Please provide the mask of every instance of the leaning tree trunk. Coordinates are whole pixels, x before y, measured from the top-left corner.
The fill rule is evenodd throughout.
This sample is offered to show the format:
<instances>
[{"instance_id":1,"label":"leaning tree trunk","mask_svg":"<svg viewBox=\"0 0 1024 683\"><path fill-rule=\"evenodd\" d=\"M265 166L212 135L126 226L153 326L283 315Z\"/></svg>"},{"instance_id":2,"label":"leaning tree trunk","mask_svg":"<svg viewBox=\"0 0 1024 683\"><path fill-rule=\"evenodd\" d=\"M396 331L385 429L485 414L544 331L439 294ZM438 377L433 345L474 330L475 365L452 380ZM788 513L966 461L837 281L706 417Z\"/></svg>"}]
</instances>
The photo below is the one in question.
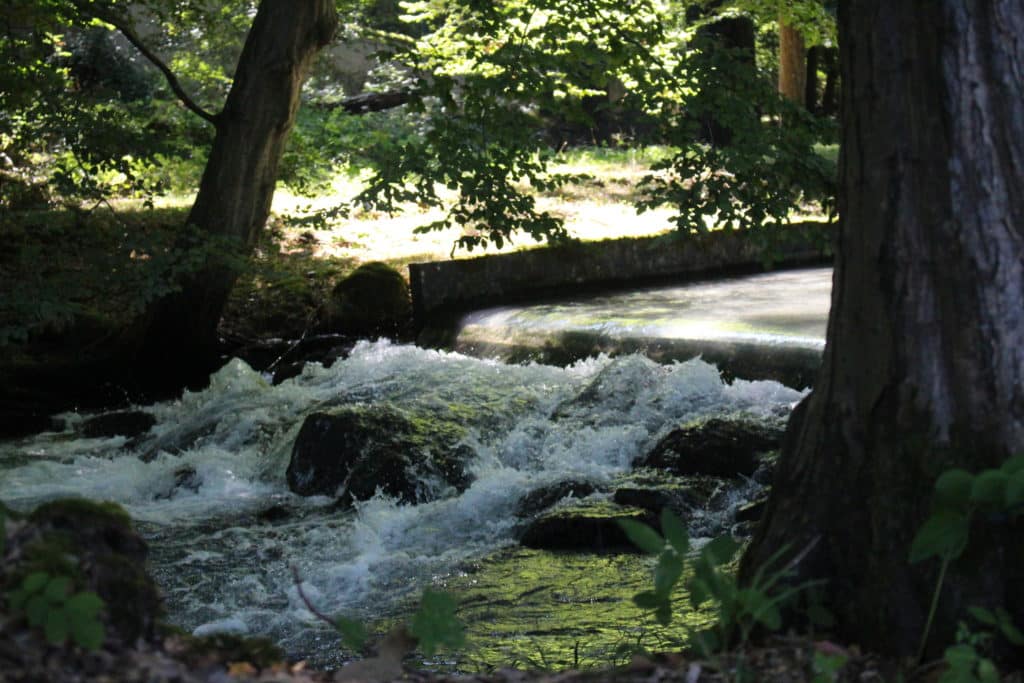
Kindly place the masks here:
<instances>
[{"instance_id":1,"label":"leaning tree trunk","mask_svg":"<svg viewBox=\"0 0 1024 683\"><path fill-rule=\"evenodd\" d=\"M908 544L926 516L936 474L954 465L973 470L998 466L1007 456L1024 451L1024 181L1024 40L1024 0L943 0L923 5L885 0L852 0L840 3L841 86L843 119L840 204L841 226L825 355L814 391L793 414L765 518L743 560L740 577L748 580L776 549L789 546L799 578L827 578L827 593L843 634L855 642L898 654L913 653L920 638L938 571L937 560L908 565ZM1005 606L1024 627L1024 545L1020 525L989 519L975 525L963 562L954 563L946 578L930 652L951 638L968 605Z\"/></svg>"},{"instance_id":2,"label":"leaning tree trunk","mask_svg":"<svg viewBox=\"0 0 1024 683\"><path fill-rule=\"evenodd\" d=\"M804 104L806 81L806 57L805 42L801 33L796 29L780 18L779 25L779 57L778 90L780 94L792 101L800 104Z\"/></svg>"},{"instance_id":3,"label":"leaning tree trunk","mask_svg":"<svg viewBox=\"0 0 1024 683\"><path fill-rule=\"evenodd\" d=\"M158 301L149 315L141 362L143 372L163 374L169 382L180 384L193 371L207 371L216 349L218 323L237 274L237 264L249 256L269 215L280 159L299 107L301 89L317 53L331 40L337 24L335 4L330 0L263 0L260 4L238 62L235 76L223 111L215 117L216 135L188 223L196 237L182 245L192 247L198 240L205 263L185 278L180 291Z\"/></svg>"}]
</instances>

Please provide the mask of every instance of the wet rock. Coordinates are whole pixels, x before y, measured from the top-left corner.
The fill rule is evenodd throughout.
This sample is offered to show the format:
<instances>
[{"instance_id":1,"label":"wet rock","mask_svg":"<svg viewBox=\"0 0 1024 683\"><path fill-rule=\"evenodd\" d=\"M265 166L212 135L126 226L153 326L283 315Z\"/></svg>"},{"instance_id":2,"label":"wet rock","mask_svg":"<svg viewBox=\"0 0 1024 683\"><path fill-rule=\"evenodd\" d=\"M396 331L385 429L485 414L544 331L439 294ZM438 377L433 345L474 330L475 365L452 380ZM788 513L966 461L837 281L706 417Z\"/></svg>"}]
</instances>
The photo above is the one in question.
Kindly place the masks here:
<instances>
[{"instance_id":1,"label":"wet rock","mask_svg":"<svg viewBox=\"0 0 1024 683\"><path fill-rule=\"evenodd\" d=\"M702 507L707 498L694 489L680 485L665 485L660 487L638 487L628 486L616 489L613 494L613 501L617 504L642 508L658 515L662 509L668 508L682 517L696 508Z\"/></svg>"},{"instance_id":2,"label":"wet rock","mask_svg":"<svg viewBox=\"0 0 1024 683\"><path fill-rule=\"evenodd\" d=\"M570 480L547 485L530 492L519 501L515 515L522 518L531 517L551 507L563 499L568 497L580 499L590 495L596 491L595 486L589 482Z\"/></svg>"},{"instance_id":3,"label":"wet rock","mask_svg":"<svg viewBox=\"0 0 1024 683\"><path fill-rule=\"evenodd\" d=\"M85 420L80 427L80 431L83 436L89 438L108 438L116 436L124 436L130 438L137 437L144 434L150 430L156 422L156 418L152 414L140 411L120 411L96 416Z\"/></svg>"},{"instance_id":4,"label":"wet rock","mask_svg":"<svg viewBox=\"0 0 1024 683\"><path fill-rule=\"evenodd\" d=\"M289 488L299 495L337 495L344 502L370 499L378 489L405 502L419 502L436 497L438 490L448 486L463 491L471 482L464 466L473 454L469 448L459 443L466 431L460 425L439 419L435 416L421 417L384 405L350 406L308 415L296 439L286 474Z\"/></svg>"},{"instance_id":5,"label":"wet rock","mask_svg":"<svg viewBox=\"0 0 1024 683\"><path fill-rule=\"evenodd\" d=\"M751 476L760 464L759 454L778 448L784 431L782 426L752 420L715 418L702 423L678 428L667 435L636 465L664 469L676 475L704 475L722 477Z\"/></svg>"},{"instance_id":6,"label":"wet rock","mask_svg":"<svg viewBox=\"0 0 1024 683\"><path fill-rule=\"evenodd\" d=\"M197 492L202 484L202 479L198 474L194 466L187 465L176 469L173 473L173 482L170 487L154 496L155 499L170 499L174 497L182 490Z\"/></svg>"},{"instance_id":7,"label":"wet rock","mask_svg":"<svg viewBox=\"0 0 1024 683\"><path fill-rule=\"evenodd\" d=\"M550 550L568 550L599 553L610 552L640 552L628 539L617 523L620 519L630 519L656 525L656 516L647 510L602 501L555 508L539 516L529 524L520 539L520 544L528 548Z\"/></svg>"},{"instance_id":8,"label":"wet rock","mask_svg":"<svg viewBox=\"0 0 1024 683\"><path fill-rule=\"evenodd\" d=\"M336 285L327 304L323 324L326 329L347 334L364 335L402 336L408 329L411 323L412 307L410 291L407 282L397 270L382 262L370 262L362 265Z\"/></svg>"},{"instance_id":9,"label":"wet rock","mask_svg":"<svg viewBox=\"0 0 1024 683\"><path fill-rule=\"evenodd\" d=\"M744 504L738 507L735 514L735 520L738 522L757 522L763 517L767 504L767 495Z\"/></svg>"},{"instance_id":10,"label":"wet rock","mask_svg":"<svg viewBox=\"0 0 1024 683\"><path fill-rule=\"evenodd\" d=\"M162 604L157 587L145 570L148 545L134 530L130 518L123 509L113 503L97 503L80 499L66 499L44 504L10 528L5 557L0 565L0 585L7 589L18 586L28 574L41 571L51 575L71 578L73 592L93 591L106 603L102 613L107 637L129 644L142 640L152 642L156 639L158 619L162 616Z\"/></svg>"}]
</instances>

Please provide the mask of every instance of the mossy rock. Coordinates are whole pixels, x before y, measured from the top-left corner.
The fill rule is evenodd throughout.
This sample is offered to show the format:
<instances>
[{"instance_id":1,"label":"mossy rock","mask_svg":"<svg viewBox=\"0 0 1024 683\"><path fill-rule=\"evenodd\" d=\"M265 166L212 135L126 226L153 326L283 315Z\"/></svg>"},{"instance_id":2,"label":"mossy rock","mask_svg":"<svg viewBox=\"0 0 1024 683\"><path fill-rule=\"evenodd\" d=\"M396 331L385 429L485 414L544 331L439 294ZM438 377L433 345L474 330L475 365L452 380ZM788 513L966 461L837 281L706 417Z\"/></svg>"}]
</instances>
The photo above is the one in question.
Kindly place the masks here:
<instances>
[{"instance_id":1,"label":"mossy rock","mask_svg":"<svg viewBox=\"0 0 1024 683\"><path fill-rule=\"evenodd\" d=\"M471 483L465 467L473 452L460 442L466 431L460 424L439 419L435 416L425 417L387 405L368 406L347 406L327 412L314 413L307 417L296 438L286 475L290 490L300 495L338 495L343 502L370 499L378 488L404 502L422 502L433 497L439 487L449 486L461 491Z\"/></svg>"},{"instance_id":2,"label":"mossy rock","mask_svg":"<svg viewBox=\"0 0 1024 683\"><path fill-rule=\"evenodd\" d=\"M624 506L604 501L595 501L555 508L539 516L528 525L520 539L520 544L525 547L536 549L601 553L612 552L641 552L628 539L618 524L619 520L628 519L657 527L657 516L647 510L638 507Z\"/></svg>"},{"instance_id":3,"label":"mossy rock","mask_svg":"<svg viewBox=\"0 0 1024 683\"><path fill-rule=\"evenodd\" d=\"M401 337L411 328L412 305L409 287L404 277L397 270L382 262L371 262L362 265L337 284L332 291L326 307L324 325L329 331L354 335L371 335Z\"/></svg>"},{"instance_id":4,"label":"mossy rock","mask_svg":"<svg viewBox=\"0 0 1024 683\"><path fill-rule=\"evenodd\" d=\"M713 418L706 421L682 426L669 433L647 454L634 464L639 467L659 468L680 476L700 475L729 478L739 476L750 477L760 465L762 455L779 448L784 431L783 425L753 419L735 418Z\"/></svg>"},{"instance_id":5,"label":"mossy rock","mask_svg":"<svg viewBox=\"0 0 1024 683\"><path fill-rule=\"evenodd\" d=\"M0 571L0 582L8 590L18 585L31 572L43 571L55 576L65 576L72 579L74 591L94 591L105 603L104 611L108 637L114 636L127 643L133 643L140 638L151 641L155 638L157 622L163 611L158 589L146 570L147 544L135 531L130 517L124 509L113 503L88 501L83 499L64 499L41 505L21 522L8 540L6 556Z\"/></svg>"}]
</instances>

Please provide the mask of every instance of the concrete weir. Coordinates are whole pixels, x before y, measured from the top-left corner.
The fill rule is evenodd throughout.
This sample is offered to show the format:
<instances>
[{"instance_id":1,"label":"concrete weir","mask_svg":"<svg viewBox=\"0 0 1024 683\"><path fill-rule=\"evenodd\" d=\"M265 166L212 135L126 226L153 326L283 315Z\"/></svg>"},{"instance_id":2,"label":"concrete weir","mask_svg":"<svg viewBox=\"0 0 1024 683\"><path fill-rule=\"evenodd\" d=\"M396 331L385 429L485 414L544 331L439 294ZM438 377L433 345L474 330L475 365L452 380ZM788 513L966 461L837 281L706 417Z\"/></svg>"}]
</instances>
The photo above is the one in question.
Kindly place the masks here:
<instances>
[{"instance_id":1,"label":"concrete weir","mask_svg":"<svg viewBox=\"0 0 1024 683\"><path fill-rule=\"evenodd\" d=\"M728 378L775 379L796 388L810 385L820 361L830 300L831 276L828 267L833 226L817 223L805 223L768 230L756 235L727 231L695 236L666 236L572 245L469 260L411 265L414 305L422 327L419 344L452 349L477 357L495 357L511 362L533 361L561 365L599 353L643 353L661 362L680 361L698 356L717 365Z\"/></svg>"}]
</instances>

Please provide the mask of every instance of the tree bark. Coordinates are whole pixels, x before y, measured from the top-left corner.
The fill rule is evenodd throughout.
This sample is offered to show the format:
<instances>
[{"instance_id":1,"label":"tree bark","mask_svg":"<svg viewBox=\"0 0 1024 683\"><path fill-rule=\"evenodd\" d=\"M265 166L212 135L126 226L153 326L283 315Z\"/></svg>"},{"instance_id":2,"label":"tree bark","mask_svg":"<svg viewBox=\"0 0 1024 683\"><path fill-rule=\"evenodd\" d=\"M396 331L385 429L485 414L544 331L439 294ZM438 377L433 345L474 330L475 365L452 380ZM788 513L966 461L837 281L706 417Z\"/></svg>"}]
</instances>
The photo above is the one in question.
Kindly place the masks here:
<instances>
[{"instance_id":1,"label":"tree bark","mask_svg":"<svg viewBox=\"0 0 1024 683\"><path fill-rule=\"evenodd\" d=\"M215 117L216 135L188 221L205 245L205 262L183 280L181 290L156 302L148 317L139 366L142 372L162 374L168 383L180 385L190 375L207 373L216 356L218 323L237 273L236 264L250 255L269 214L281 155L299 108L301 88L318 52L331 40L337 24L335 5L329 0L262 0L244 45L224 109ZM195 247L195 239L185 239L179 247Z\"/></svg>"},{"instance_id":2,"label":"tree bark","mask_svg":"<svg viewBox=\"0 0 1024 683\"><path fill-rule=\"evenodd\" d=\"M806 56L805 43L803 37L799 31L780 19L779 24L779 59L778 90L781 95L799 104L804 104L805 100L806 70L805 60Z\"/></svg>"},{"instance_id":3,"label":"tree bark","mask_svg":"<svg viewBox=\"0 0 1024 683\"><path fill-rule=\"evenodd\" d=\"M842 634L853 641L893 654L913 654L920 639L938 572L937 560L908 565L909 542L927 515L934 481L940 472L956 465L973 471L996 466L1024 446L1024 194L1024 40L1024 0L941 0L924 5L883 0L851 0L840 3L842 137L840 206L841 226L825 355L815 389L793 414L765 517L743 559L740 579L749 580L775 550L785 546L790 557L810 549L795 565L797 580L827 578L827 595ZM1005 606L1019 625L1024 625L1024 553L1020 524L986 520L972 527L970 547L947 575L929 652L949 643L968 605Z\"/></svg>"}]
</instances>

